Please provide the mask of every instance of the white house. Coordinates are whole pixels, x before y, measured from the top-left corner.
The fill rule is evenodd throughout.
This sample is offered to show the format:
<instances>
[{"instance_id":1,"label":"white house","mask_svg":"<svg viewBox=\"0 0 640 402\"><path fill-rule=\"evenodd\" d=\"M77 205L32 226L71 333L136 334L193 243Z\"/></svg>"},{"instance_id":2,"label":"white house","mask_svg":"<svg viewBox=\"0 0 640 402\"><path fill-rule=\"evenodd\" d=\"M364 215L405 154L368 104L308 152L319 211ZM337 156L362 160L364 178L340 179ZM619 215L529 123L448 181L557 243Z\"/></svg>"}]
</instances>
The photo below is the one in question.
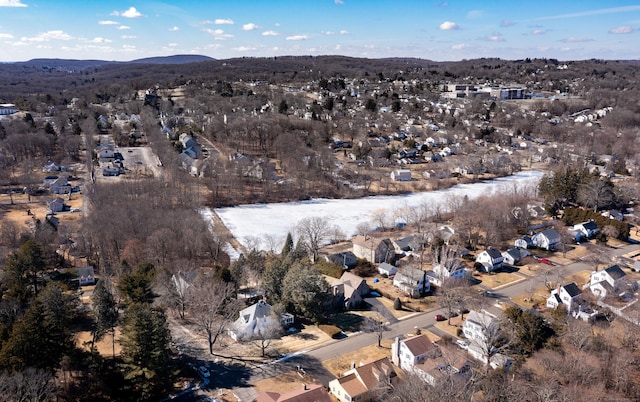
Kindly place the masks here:
<instances>
[{"instance_id":1,"label":"white house","mask_svg":"<svg viewBox=\"0 0 640 402\"><path fill-rule=\"evenodd\" d=\"M616 264L599 271L593 271L590 276L590 281L589 285L591 292L599 298L603 298L609 295L619 293L627 289L626 273Z\"/></svg>"},{"instance_id":2,"label":"white house","mask_svg":"<svg viewBox=\"0 0 640 402\"><path fill-rule=\"evenodd\" d=\"M443 282L448 279L462 279L468 274L463 264L459 260L453 259L445 262L444 264L438 263L433 265L433 270L427 271L427 275L428 275L431 282L438 286L442 286Z\"/></svg>"},{"instance_id":3,"label":"white house","mask_svg":"<svg viewBox=\"0 0 640 402\"><path fill-rule=\"evenodd\" d=\"M404 169L399 169L391 172L391 179L395 181L410 181L412 180L411 171L412 170Z\"/></svg>"},{"instance_id":4,"label":"white house","mask_svg":"<svg viewBox=\"0 0 640 402\"><path fill-rule=\"evenodd\" d=\"M393 265L384 262L378 265L378 273L382 275L387 275L387 278L396 274L398 269Z\"/></svg>"},{"instance_id":5,"label":"white house","mask_svg":"<svg viewBox=\"0 0 640 402\"><path fill-rule=\"evenodd\" d=\"M523 258L530 255L528 251L522 248L514 247L502 253L503 258L503 262L510 265L515 265Z\"/></svg>"},{"instance_id":6,"label":"white house","mask_svg":"<svg viewBox=\"0 0 640 402\"><path fill-rule=\"evenodd\" d=\"M502 254L498 249L494 248L489 248L479 253L476 258L476 262L481 264L485 271L486 272L491 272L502 268L503 264L503 258Z\"/></svg>"},{"instance_id":7,"label":"white house","mask_svg":"<svg viewBox=\"0 0 640 402\"><path fill-rule=\"evenodd\" d=\"M548 229L543 231L536 234L532 237L532 241L535 246L539 248L548 250L552 250L558 247L561 243L561 239L559 233L554 229Z\"/></svg>"},{"instance_id":8,"label":"white house","mask_svg":"<svg viewBox=\"0 0 640 402\"><path fill-rule=\"evenodd\" d=\"M294 316L290 314L286 313L281 316L279 323L276 317L271 314L271 306L261 299L259 302L240 311L239 318L234 322L229 330L229 335L235 340L251 339L255 338L259 329L264 329L279 324L285 326L294 324Z\"/></svg>"},{"instance_id":9,"label":"white house","mask_svg":"<svg viewBox=\"0 0 640 402\"><path fill-rule=\"evenodd\" d=\"M562 286L558 286L556 289L552 290L551 294L547 300L546 304L547 308L551 308L556 309L560 305L565 305L565 306L569 315L574 310L579 308L579 303L581 298L582 292L578 286L573 282Z\"/></svg>"},{"instance_id":10,"label":"white house","mask_svg":"<svg viewBox=\"0 0 640 402\"><path fill-rule=\"evenodd\" d=\"M530 236L524 236L515 240L515 246L522 249L527 249L535 246Z\"/></svg>"},{"instance_id":11,"label":"white house","mask_svg":"<svg viewBox=\"0 0 640 402\"><path fill-rule=\"evenodd\" d=\"M596 235L600 232L600 230L594 221L589 221L585 222L579 223L573 226L573 230L579 233L583 236L587 238L591 238Z\"/></svg>"},{"instance_id":12,"label":"white house","mask_svg":"<svg viewBox=\"0 0 640 402\"><path fill-rule=\"evenodd\" d=\"M95 284L94 267L92 266L88 266L86 267L78 268L77 272L80 286L89 286Z\"/></svg>"},{"instance_id":13,"label":"white house","mask_svg":"<svg viewBox=\"0 0 640 402\"><path fill-rule=\"evenodd\" d=\"M493 316L485 312L479 312L472 310L468 314L463 324L463 333L467 339L469 339L472 343L474 342L484 348L485 344L495 331L497 331L497 322L495 321Z\"/></svg>"},{"instance_id":14,"label":"white house","mask_svg":"<svg viewBox=\"0 0 640 402\"><path fill-rule=\"evenodd\" d=\"M417 268L409 267L403 267L394 275L393 285L412 297L416 297L422 294L429 292L430 288L430 282L426 272Z\"/></svg>"},{"instance_id":15,"label":"white house","mask_svg":"<svg viewBox=\"0 0 640 402\"><path fill-rule=\"evenodd\" d=\"M413 372L414 367L422 362L429 357L432 357L439 354L438 347L424 334L423 334L400 340L396 337L391 347L391 359L394 364L406 371Z\"/></svg>"}]
</instances>

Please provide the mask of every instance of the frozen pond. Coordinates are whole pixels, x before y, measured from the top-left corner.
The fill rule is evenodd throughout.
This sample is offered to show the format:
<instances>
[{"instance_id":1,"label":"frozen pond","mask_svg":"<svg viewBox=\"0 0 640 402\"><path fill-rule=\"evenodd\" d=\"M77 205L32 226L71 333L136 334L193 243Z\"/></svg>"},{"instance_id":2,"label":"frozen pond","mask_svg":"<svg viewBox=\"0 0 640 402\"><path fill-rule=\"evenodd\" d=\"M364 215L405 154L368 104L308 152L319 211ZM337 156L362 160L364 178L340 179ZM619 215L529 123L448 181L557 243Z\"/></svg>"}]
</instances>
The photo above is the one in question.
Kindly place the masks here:
<instances>
[{"instance_id":1,"label":"frozen pond","mask_svg":"<svg viewBox=\"0 0 640 402\"><path fill-rule=\"evenodd\" d=\"M306 201L282 203L244 205L233 207L216 209L217 214L238 241L243 244L265 249L273 248L278 251L284 241L288 232L294 234L297 223L305 217L321 217L327 219L328 225L337 226L348 238L355 234L357 226L364 222L371 222L373 211L385 211L388 216L393 216L393 212L401 208L412 207L427 204L432 210L438 206L446 210L452 199L467 197L471 199L479 196L507 192L512 192L514 188L522 189L535 187L544 173L539 171L525 171L514 175L489 181L455 186L450 189L393 196L375 196L356 199L314 199Z\"/></svg>"}]
</instances>

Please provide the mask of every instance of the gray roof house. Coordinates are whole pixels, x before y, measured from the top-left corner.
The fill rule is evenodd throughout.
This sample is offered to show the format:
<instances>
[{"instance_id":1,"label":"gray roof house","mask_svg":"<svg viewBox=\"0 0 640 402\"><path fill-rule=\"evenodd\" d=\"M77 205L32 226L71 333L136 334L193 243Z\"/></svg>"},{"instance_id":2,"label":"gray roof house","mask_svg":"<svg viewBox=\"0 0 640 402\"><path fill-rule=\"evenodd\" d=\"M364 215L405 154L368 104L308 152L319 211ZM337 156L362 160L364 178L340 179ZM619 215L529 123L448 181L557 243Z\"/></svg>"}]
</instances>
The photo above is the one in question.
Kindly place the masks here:
<instances>
[{"instance_id":1,"label":"gray roof house","mask_svg":"<svg viewBox=\"0 0 640 402\"><path fill-rule=\"evenodd\" d=\"M496 248L491 247L485 250L478 254L476 258L476 262L480 263L484 268L485 272L489 272L497 270L502 268L504 259L501 252Z\"/></svg>"},{"instance_id":2,"label":"gray roof house","mask_svg":"<svg viewBox=\"0 0 640 402\"><path fill-rule=\"evenodd\" d=\"M536 234L531 238L535 246L539 248L548 250L552 250L558 247L561 243L561 239L559 233L554 229L547 229L543 231Z\"/></svg>"}]
</instances>

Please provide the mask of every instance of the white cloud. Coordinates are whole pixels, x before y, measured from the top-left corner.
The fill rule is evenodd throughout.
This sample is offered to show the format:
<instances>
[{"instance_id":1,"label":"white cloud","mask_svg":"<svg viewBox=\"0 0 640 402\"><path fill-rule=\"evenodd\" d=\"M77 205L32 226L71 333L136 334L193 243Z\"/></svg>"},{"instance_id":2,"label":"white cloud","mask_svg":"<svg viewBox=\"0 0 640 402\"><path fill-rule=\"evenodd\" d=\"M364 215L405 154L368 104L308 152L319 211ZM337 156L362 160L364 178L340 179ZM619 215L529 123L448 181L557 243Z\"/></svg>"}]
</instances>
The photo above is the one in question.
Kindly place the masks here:
<instances>
[{"instance_id":1,"label":"white cloud","mask_svg":"<svg viewBox=\"0 0 640 402\"><path fill-rule=\"evenodd\" d=\"M330 35L335 35L336 33L332 31L322 31L320 32L324 35L332 36Z\"/></svg>"},{"instance_id":2,"label":"white cloud","mask_svg":"<svg viewBox=\"0 0 640 402\"><path fill-rule=\"evenodd\" d=\"M465 44L455 44L457 45L453 45L452 48L454 50L463 50L469 48L469 46Z\"/></svg>"},{"instance_id":3,"label":"white cloud","mask_svg":"<svg viewBox=\"0 0 640 402\"><path fill-rule=\"evenodd\" d=\"M29 42L47 42L53 40L69 40L73 38L70 35L61 30L53 30L38 34L34 37L22 37L20 41Z\"/></svg>"},{"instance_id":4,"label":"white cloud","mask_svg":"<svg viewBox=\"0 0 640 402\"><path fill-rule=\"evenodd\" d=\"M0 7L27 7L27 5L20 2L22 1L19 0L0 0Z\"/></svg>"},{"instance_id":5,"label":"white cloud","mask_svg":"<svg viewBox=\"0 0 640 402\"><path fill-rule=\"evenodd\" d=\"M242 30L246 31L250 31L259 29L260 27L257 25L253 23L247 23L242 26Z\"/></svg>"},{"instance_id":6,"label":"white cloud","mask_svg":"<svg viewBox=\"0 0 640 402\"><path fill-rule=\"evenodd\" d=\"M509 27L515 25L515 22L514 22L510 20L506 19L502 21L501 24L502 27Z\"/></svg>"},{"instance_id":7,"label":"white cloud","mask_svg":"<svg viewBox=\"0 0 640 402\"><path fill-rule=\"evenodd\" d=\"M0 39L12 39L13 37L13 35L12 34L4 33L0 33Z\"/></svg>"},{"instance_id":8,"label":"white cloud","mask_svg":"<svg viewBox=\"0 0 640 402\"><path fill-rule=\"evenodd\" d=\"M127 30L132 29L128 26L124 25L121 25L116 28L119 30Z\"/></svg>"},{"instance_id":9,"label":"white cloud","mask_svg":"<svg viewBox=\"0 0 640 402\"><path fill-rule=\"evenodd\" d=\"M265 31L261 34L264 36L278 36L281 34L275 31Z\"/></svg>"},{"instance_id":10,"label":"white cloud","mask_svg":"<svg viewBox=\"0 0 640 402\"><path fill-rule=\"evenodd\" d=\"M620 27L613 28L608 31L608 33L613 34L627 34L632 32L633 30L634 29L630 26L618 26Z\"/></svg>"},{"instance_id":11,"label":"white cloud","mask_svg":"<svg viewBox=\"0 0 640 402\"><path fill-rule=\"evenodd\" d=\"M349 33L349 31L345 30L341 30L340 33L342 35L348 35Z\"/></svg>"},{"instance_id":12,"label":"white cloud","mask_svg":"<svg viewBox=\"0 0 640 402\"><path fill-rule=\"evenodd\" d=\"M123 45L122 48L123 50L127 51L131 52L129 51L134 51L136 50L136 46L130 45Z\"/></svg>"},{"instance_id":13,"label":"white cloud","mask_svg":"<svg viewBox=\"0 0 640 402\"><path fill-rule=\"evenodd\" d=\"M88 41L88 43L111 43L112 41L108 39L100 37L96 37Z\"/></svg>"},{"instance_id":14,"label":"white cloud","mask_svg":"<svg viewBox=\"0 0 640 402\"><path fill-rule=\"evenodd\" d=\"M561 40L563 42L570 43L574 43L589 42L593 39L576 37L571 36L573 37L568 37Z\"/></svg>"},{"instance_id":15,"label":"white cloud","mask_svg":"<svg viewBox=\"0 0 640 402\"><path fill-rule=\"evenodd\" d=\"M455 22L447 21L446 21L441 24L440 23L439 29L442 30L458 30L459 28L459 27Z\"/></svg>"},{"instance_id":16,"label":"white cloud","mask_svg":"<svg viewBox=\"0 0 640 402\"><path fill-rule=\"evenodd\" d=\"M168 43L166 46L173 48L178 46L178 44L176 43Z\"/></svg>"},{"instance_id":17,"label":"white cloud","mask_svg":"<svg viewBox=\"0 0 640 402\"><path fill-rule=\"evenodd\" d=\"M142 17L142 14L134 7L130 7L130 8L126 10L121 12L117 11L113 11L111 15L123 17L128 18L138 18Z\"/></svg>"},{"instance_id":18,"label":"white cloud","mask_svg":"<svg viewBox=\"0 0 640 402\"><path fill-rule=\"evenodd\" d=\"M294 35L286 37L286 40L291 41L298 41L307 40L310 38L306 35Z\"/></svg>"},{"instance_id":19,"label":"white cloud","mask_svg":"<svg viewBox=\"0 0 640 402\"><path fill-rule=\"evenodd\" d=\"M97 23L100 25L118 25L119 23L115 21L109 20L102 20Z\"/></svg>"},{"instance_id":20,"label":"white cloud","mask_svg":"<svg viewBox=\"0 0 640 402\"><path fill-rule=\"evenodd\" d=\"M220 29L214 29L216 30L210 29L203 30L213 36L215 40L224 40L229 39L234 37L234 35L228 34L225 33L224 30Z\"/></svg>"},{"instance_id":21,"label":"white cloud","mask_svg":"<svg viewBox=\"0 0 640 402\"><path fill-rule=\"evenodd\" d=\"M344 4L344 1L342 0L334 0L334 3L338 5L340 5Z\"/></svg>"},{"instance_id":22,"label":"white cloud","mask_svg":"<svg viewBox=\"0 0 640 402\"><path fill-rule=\"evenodd\" d=\"M243 52L249 52L257 50L257 48L248 46L242 46L238 47L232 48L234 51Z\"/></svg>"},{"instance_id":23,"label":"white cloud","mask_svg":"<svg viewBox=\"0 0 640 402\"><path fill-rule=\"evenodd\" d=\"M235 22L231 19L217 19L213 22L217 25L233 25L234 23Z\"/></svg>"},{"instance_id":24,"label":"white cloud","mask_svg":"<svg viewBox=\"0 0 640 402\"><path fill-rule=\"evenodd\" d=\"M176 26L173 26L168 29L170 31L179 31L180 29L180 28Z\"/></svg>"},{"instance_id":25,"label":"white cloud","mask_svg":"<svg viewBox=\"0 0 640 402\"><path fill-rule=\"evenodd\" d=\"M135 39L138 37L134 35L122 35L121 38L124 39Z\"/></svg>"},{"instance_id":26,"label":"white cloud","mask_svg":"<svg viewBox=\"0 0 640 402\"><path fill-rule=\"evenodd\" d=\"M504 41L504 39L500 33L494 33L490 36L486 37L486 40L494 42L500 42Z\"/></svg>"},{"instance_id":27,"label":"white cloud","mask_svg":"<svg viewBox=\"0 0 640 402\"><path fill-rule=\"evenodd\" d=\"M536 29L532 31L531 30L531 35L542 35L546 33L544 30L540 29Z\"/></svg>"}]
</instances>

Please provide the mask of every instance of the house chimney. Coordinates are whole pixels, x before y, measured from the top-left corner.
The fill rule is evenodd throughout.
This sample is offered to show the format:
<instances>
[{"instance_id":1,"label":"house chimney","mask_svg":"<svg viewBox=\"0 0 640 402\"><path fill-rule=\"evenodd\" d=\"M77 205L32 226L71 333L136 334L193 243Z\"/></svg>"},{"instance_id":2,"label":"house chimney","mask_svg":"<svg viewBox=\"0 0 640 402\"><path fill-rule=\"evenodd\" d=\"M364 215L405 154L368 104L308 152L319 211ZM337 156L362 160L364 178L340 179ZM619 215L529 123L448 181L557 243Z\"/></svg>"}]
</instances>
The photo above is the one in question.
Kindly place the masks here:
<instances>
[{"instance_id":1,"label":"house chimney","mask_svg":"<svg viewBox=\"0 0 640 402\"><path fill-rule=\"evenodd\" d=\"M355 369L356 367L356 363L355 361L351 361L350 369L351 367L351 369Z\"/></svg>"},{"instance_id":2,"label":"house chimney","mask_svg":"<svg viewBox=\"0 0 640 402\"><path fill-rule=\"evenodd\" d=\"M303 383L303 390L306 390L304 391L308 390L307 384L305 383Z\"/></svg>"}]
</instances>

